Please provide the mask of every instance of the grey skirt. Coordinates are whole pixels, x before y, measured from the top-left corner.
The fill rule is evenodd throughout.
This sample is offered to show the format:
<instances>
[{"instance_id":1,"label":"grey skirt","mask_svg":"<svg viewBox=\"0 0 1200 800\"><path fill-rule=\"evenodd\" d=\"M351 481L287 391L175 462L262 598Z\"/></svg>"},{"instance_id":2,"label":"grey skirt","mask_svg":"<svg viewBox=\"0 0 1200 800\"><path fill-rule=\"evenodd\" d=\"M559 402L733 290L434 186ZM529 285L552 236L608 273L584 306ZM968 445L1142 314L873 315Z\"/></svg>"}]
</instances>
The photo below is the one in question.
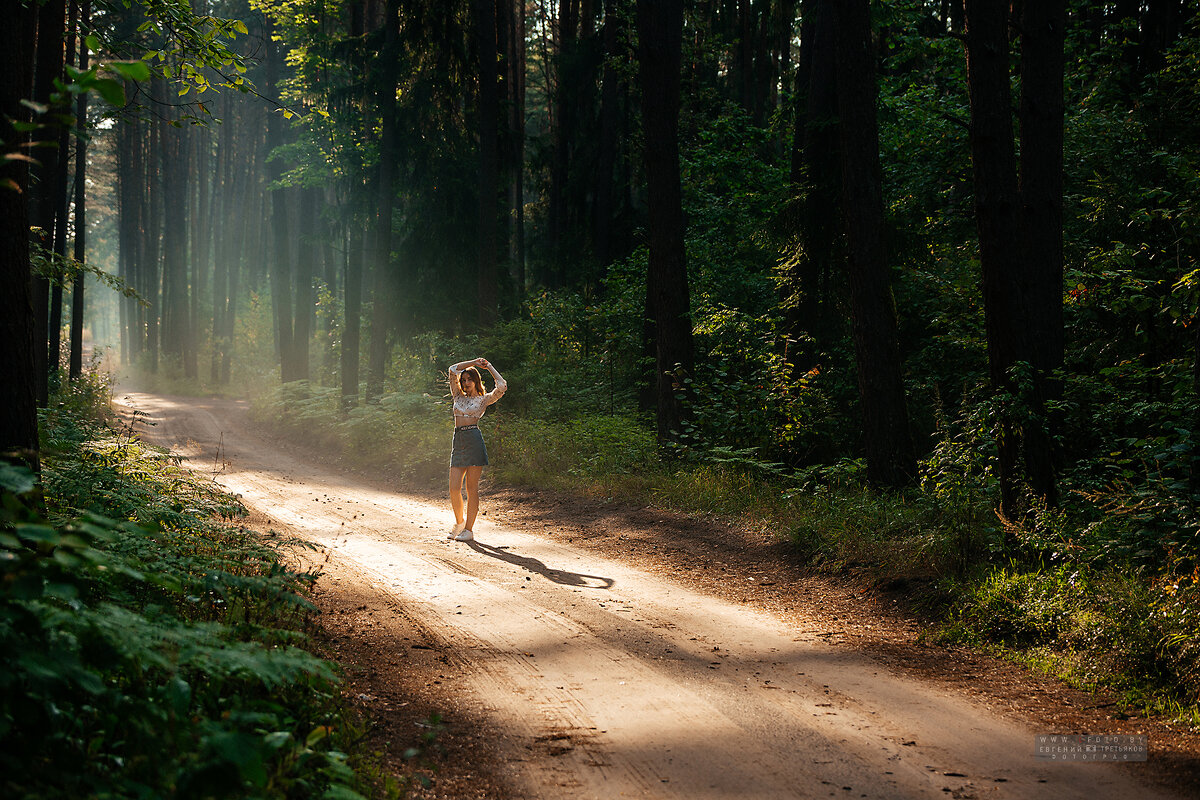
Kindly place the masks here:
<instances>
[{"instance_id":1,"label":"grey skirt","mask_svg":"<svg viewBox=\"0 0 1200 800\"><path fill-rule=\"evenodd\" d=\"M450 466L456 468L475 466L487 466L489 462L483 436L478 426L468 426L466 427L456 428L454 433Z\"/></svg>"}]
</instances>

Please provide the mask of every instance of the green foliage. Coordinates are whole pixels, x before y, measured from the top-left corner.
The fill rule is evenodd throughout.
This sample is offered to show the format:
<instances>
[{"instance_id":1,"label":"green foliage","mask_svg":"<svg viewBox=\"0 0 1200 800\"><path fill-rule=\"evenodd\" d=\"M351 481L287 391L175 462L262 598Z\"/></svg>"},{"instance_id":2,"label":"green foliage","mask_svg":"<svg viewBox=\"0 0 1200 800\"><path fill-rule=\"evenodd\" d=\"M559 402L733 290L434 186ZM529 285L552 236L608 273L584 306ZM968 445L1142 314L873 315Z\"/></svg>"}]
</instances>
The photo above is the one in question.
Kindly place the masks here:
<instances>
[{"instance_id":1,"label":"green foliage","mask_svg":"<svg viewBox=\"0 0 1200 800\"><path fill-rule=\"evenodd\" d=\"M1200 686L1200 660L1195 617L1200 608L1200 594L1193 580L1157 586L1114 571L1097 572L1076 566L1029 570L1014 563L952 590L958 595L953 617L943 634L948 640L997 645L1025 661L1037 661L1075 684L1085 686L1106 685L1123 691L1126 701L1153 713L1176 713L1194 705Z\"/></svg>"},{"instance_id":2,"label":"green foliage","mask_svg":"<svg viewBox=\"0 0 1200 800\"><path fill-rule=\"evenodd\" d=\"M620 416L586 415L563 422L515 417L506 417L495 425L495 436L489 440L489 456L495 441L494 472L499 478L510 483L561 486L607 480L653 471L657 460L654 435L636 418Z\"/></svg>"},{"instance_id":3,"label":"green foliage","mask_svg":"<svg viewBox=\"0 0 1200 800\"><path fill-rule=\"evenodd\" d=\"M24 468L0 466L0 736L7 744L0 753L3 794L14 797L136 796L145 797L356 797L356 779L343 749L347 739L332 666L296 647L303 640L295 630L312 608L303 595L313 576L286 568L278 551L247 530L215 524L212 516L239 513L235 502L140 443L128 430L115 432L76 414L97 393L81 388L75 401L59 403L45 418L43 486Z\"/></svg>"},{"instance_id":4,"label":"green foliage","mask_svg":"<svg viewBox=\"0 0 1200 800\"><path fill-rule=\"evenodd\" d=\"M448 390L445 397L436 397L428 393L387 393L377 403L356 407L345 413L340 408L340 390L315 386L303 380L283 385L256 400L252 408L252 418L275 432L300 439L326 453L338 456L360 467L395 469L395 477L414 485L428 487L443 484L449 456L450 415Z\"/></svg>"},{"instance_id":5,"label":"green foliage","mask_svg":"<svg viewBox=\"0 0 1200 800\"><path fill-rule=\"evenodd\" d=\"M733 451L757 457L744 460L746 466L756 465L769 470L777 460L805 461L831 451L835 436L833 402L817 367L795 378L795 366L787 360L786 335L780 318L754 318L731 309L713 309L696 330L698 340L708 348L707 357L696 366L694 375L676 374L678 397L686 411L675 454L691 460L727 460Z\"/></svg>"}]
</instances>

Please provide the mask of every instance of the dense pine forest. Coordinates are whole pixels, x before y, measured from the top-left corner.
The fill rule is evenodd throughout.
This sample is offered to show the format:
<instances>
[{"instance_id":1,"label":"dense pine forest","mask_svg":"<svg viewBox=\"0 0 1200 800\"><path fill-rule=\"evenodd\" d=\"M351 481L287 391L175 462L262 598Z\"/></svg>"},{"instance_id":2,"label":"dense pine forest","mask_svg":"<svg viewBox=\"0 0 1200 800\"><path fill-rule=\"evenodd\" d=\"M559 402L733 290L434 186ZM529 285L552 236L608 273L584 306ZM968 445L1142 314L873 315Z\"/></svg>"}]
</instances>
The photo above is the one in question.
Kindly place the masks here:
<instances>
[{"instance_id":1,"label":"dense pine forest","mask_svg":"<svg viewBox=\"0 0 1200 800\"><path fill-rule=\"evenodd\" d=\"M242 0L16 0L3 25L0 305L0 490L1 738L33 728L55 749L3 750L1 786L42 796L191 796L234 764L228 796L358 796L338 736L335 680L329 666L292 647L306 611L305 576L236 525L235 503L184 476L107 416L112 380L165 393L248 397L263 428L419 488L444 486L449 364L483 354L503 371L511 389L488 421L494 480L730 516L784 538L814 570L854 575L922 611L937 639L987 647L1086 687L1109 686L1132 708L1200 724L1200 6L1189 0ZM287 707L314 687L324 707ZM113 732L130 713L137 736Z\"/></svg>"}]
</instances>

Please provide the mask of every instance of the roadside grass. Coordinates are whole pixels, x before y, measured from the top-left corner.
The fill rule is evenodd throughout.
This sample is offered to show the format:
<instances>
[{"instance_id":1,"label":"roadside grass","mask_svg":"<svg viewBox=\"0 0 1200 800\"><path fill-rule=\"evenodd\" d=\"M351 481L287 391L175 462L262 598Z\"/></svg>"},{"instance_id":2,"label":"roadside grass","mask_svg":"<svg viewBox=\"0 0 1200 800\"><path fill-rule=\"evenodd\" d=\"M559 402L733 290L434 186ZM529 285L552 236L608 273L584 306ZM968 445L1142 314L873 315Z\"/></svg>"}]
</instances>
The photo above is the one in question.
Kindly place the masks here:
<instances>
[{"instance_id":1,"label":"roadside grass","mask_svg":"<svg viewBox=\"0 0 1200 800\"><path fill-rule=\"evenodd\" d=\"M260 535L236 523L245 510L214 485L183 469L170 455L142 443L133 429L102 420L111 392L106 378L92 373L54 397L42 420L43 438L41 484L28 469L0 462L0 693L0 791L5 797L352 798L404 796L408 786L381 780L370 754L363 752L364 727L341 699L336 665L304 650L314 608L306 596L316 574L290 566L288 552L307 544Z\"/></svg>"},{"instance_id":2,"label":"roadside grass","mask_svg":"<svg viewBox=\"0 0 1200 800\"><path fill-rule=\"evenodd\" d=\"M1149 580L1111 567L1095 568L1077 564L1039 566L1015 562L977 571L975 578L954 581L945 588L955 599L948 607L944 623L934 634L935 640L981 647L1047 674L1055 675L1074 687L1090 690L1105 686L1120 698L1116 714L1163 715L1200 728L1200 632L1196 621L1200 611L1200 594L1193 579L1168 583L1161 579Z\"/></svg>"},{"instance_id":3,"label":"roadside grass","mask_svg":"<svg viewBox=\"0 0 1200 800\"><path fill-rule=\"evenodd\" d=\"M880 493L864 485L861 463L847 462L792 474L748 458L663 460L648 425L635 415L583 415L567 420L527 418L498 408L485 417L491 480L502 485L543 487L700 515L720 515L753 530L772 532L818 573L852 573L882 590L902 595L910 608L927 620L930 639L976 646L1086 689L1110 688L1121 698L1116 713L1154 713L1200 726L1200 572L1146 572L1124 558L1131 533L1120 519L1095 520L1096 509L1085 504L1057 515L1041 514L1030 529L1014 537L1012 526L996 517L987 490L971 483L971 463L956 453L935 464L937 479L903 493ZM255 419L277 432L336 454L358 468L383 468L404 475L415 489L440 489L445 482L449 411L444 401L423 394L387 395L376 405L342 415L330 391L295 385L277 390L255 403Z\"/></svg>"}]
</instances>

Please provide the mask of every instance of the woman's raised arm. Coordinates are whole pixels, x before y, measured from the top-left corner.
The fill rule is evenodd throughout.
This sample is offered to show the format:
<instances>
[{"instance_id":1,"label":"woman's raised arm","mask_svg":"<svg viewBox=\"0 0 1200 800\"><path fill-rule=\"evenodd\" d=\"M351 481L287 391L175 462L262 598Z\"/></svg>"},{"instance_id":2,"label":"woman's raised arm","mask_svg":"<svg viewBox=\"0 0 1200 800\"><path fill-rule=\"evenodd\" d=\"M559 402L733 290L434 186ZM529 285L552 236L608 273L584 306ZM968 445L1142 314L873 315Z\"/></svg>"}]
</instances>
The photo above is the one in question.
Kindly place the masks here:
<instances>
[{"instance_id":1,"label":"woman's raised arm","mask_svg":"<svg viewBox=\"0 0 1200 800\"><path fill-rule=\"evenodd\" d=\"M488 405L497 401L505 392L507 388L507 384L504 378L488 360L484 358L480 358L475 362L480 366L485 368L491 373L495 384L493 389L486 394Z\"/></svg>"},{"instance_id":2,"label":"woman's raised arm","mask_svg":"<svg viewBox=\"0 0 1200 800\"><path fill-rule=\"evenodd\" d=\"M462 371L468 367L476 365L478 359L459 362L449 367L448 372L449 380L452 396L457 396L463 394L459 380L459 376Z\"/></svg>"}]
</instances>

